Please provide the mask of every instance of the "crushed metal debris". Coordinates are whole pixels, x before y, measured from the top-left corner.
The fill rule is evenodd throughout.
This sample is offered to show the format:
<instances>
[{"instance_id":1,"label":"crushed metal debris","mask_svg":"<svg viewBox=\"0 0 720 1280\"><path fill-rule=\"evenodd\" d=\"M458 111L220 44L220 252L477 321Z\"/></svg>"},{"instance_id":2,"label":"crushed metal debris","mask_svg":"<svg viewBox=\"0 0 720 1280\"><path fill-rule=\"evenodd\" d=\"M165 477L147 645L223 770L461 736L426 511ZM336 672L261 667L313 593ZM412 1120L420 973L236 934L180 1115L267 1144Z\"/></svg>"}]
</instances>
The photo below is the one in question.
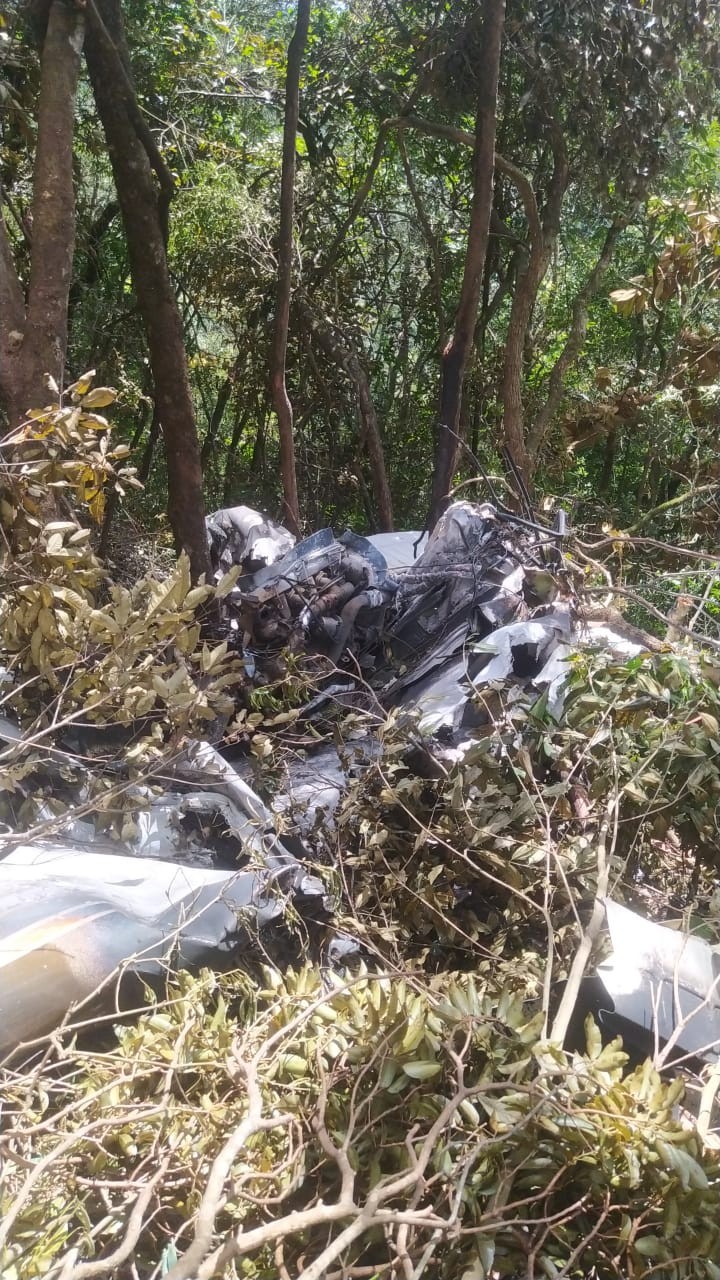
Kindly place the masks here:
<instances>
[{"instance_id":1,"label":"crushed metal debris","mask_svg":"<svg viewBox=\"0 0 720 1280\"><path fill-rule=\"evenodd\" d=\"M579 649L601 646L622 661L643 651L642 645L606 622L582 616L561 557L563 520L555 530L508 517L491 506L457 502L448 509L429 538L415 531L366 537L323 529L298 544L286 529L245 506L219 511L208 518L208 536L217 579L239 564L242 574L225 601L232 645L242 657L249 682L258 688L282 678L289 655L315 655L324 663L316 692L297 713L309 730L334 708L375 707L377 721L391 711L406 716L432 756L455 758L484 716L477 692L501 685L520 696L533 689L554 721L561 720L569 665ZM365 727L343 751L326 737L314 751L311 735L302 752L285 752L268 805L257 795L248 763L231 764L212 745L192 743L161 789L151 787L133 833L121 843L109 841L86 816L47 841L11 841L0 865L0 1049L8 1051L49 1031L124 965L145 976L171 964L221 963L252 945L258 931L304 901L328 922L333 914L322 881L308 869L317 855L353 773L365 769L381 750L376 736ZM720 956L706 943L653 923L609 900L606 913L614 952L598 971L606 1000L621 1018L710 1062L720 1055ZM339 963L357 944L329 927L325 958ZM10 746L19 738L16 724L0 719L0 739Z\"/></svg>"}]
</instances>

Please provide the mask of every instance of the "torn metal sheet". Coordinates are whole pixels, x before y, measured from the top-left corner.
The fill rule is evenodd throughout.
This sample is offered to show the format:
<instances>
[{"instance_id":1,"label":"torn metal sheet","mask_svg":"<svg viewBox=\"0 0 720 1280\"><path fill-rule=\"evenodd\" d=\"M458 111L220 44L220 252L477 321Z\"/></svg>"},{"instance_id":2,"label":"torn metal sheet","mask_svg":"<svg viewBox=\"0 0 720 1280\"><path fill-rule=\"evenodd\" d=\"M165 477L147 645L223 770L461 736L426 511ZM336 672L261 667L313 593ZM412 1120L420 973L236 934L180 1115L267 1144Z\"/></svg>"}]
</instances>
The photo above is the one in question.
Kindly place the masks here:
<instances>
[{"instance_id":1,"label":"torn metal sheet","mask_svg":"<svg viewBox=\"0 0 720 1280\"><path fill-rule=\"evenodd\" d=\"M546 690L551 714L559 713L562 703L562 690L568 674L567 659L572 651L570 644L571 628L569 613L565 610L554 610L543 617L512 623L495 631L484 640L470 644L460 656L444 666L441 671L405 688L399 703L418 712L420 731L425 734L437 734L441 729L455 732L479 722L474 707L473 690L514 679L540 693Z\"/></svg>"},{"instance_id":2,"label":"torn metal sheet","mask_svg":"<svg viewBox=\"0 0 720 1280\"><path fill-rule=\"evenodd\" d=\"M712 1063L720 1059L720 951L699 938L654 922L609 899L605 905L613 952L598 968L598 975L613 1004L612 1012L636 1026L648 1039L647 1051L651 1053L656 1039L659 1047L672 1039L674 1050Z\"/></svg>"},{"instance_id":3,"label":"torn metal sheet","mask_svg":"<svg viewBox=\"0 0 720 1280\"><path fill-rule=\"evenodd\" d=\"M234 875L108 853L96 853L59 844L18 846L0 865L0 1051L7 1051L28 1037L37 1036L59 1024L71 1005L88 997L122 964L143 976L161 972L164 963L197 964L237 945L243 925L256 930L283 912L284 897L298 889L301 879L307 892L310 880L293 859L263 871L245 871ZM322 884L314 882L318 895L323 895Z\"/></svg>"},{"instance_id":4,"label":"torn metal sheet","mask_svg":"<svg viewBox=\"0 0 720 1280\"><path fill-rule=\"evenodd\" d=\"M298 743L310 742L335 708L408 709L424 736L442 736L428 746L428 754L457 751L462 732L493 721L487 691L509 680L511 697L545 693L550 714L560 718L571 653L584 643L614 647L610 628L575 621L547 562L548 531L489 506L458 502L449 507L429 538L413 532L363 536L323 529L298 544L282 526L243 506L216 513L207 520L213 565L218 576L237 564L243 572L222 606L249 676L260 684L283 676L283 651L325 656L317 689L297 715ZM322 883L304 868L324 845L349 778L376 756L380 743L361 728L354 743L322 743L315 749L286 750L274 760L268 804L254 790L251 763L234 768L209 744L193 743L158 783L136 788L134 830L128 822L123 843L115 845L85 817L65 824L61 838L16 847L0 865L0 1043L9 1044L57 1023L71 1003L83 999L119 965L131 964L140 972L157 972L165 962L197 963L238 945L251 927L281 916L289 899L314 898L328 911ZM77 741L62 740L92 767L91 734L98 733L107 758L108 736L119 731L118 754L127 738L127 729L81 727ZM15 750L21 731L0 718L2 749ZM335 954L344 956L349 940L335 939ZM625 656L627 645L620 636L615 651ZM639 979L626 996L644 990Z\"/></svg>"},{"instance_id":5,"label":"torn metal sheet","mask_svg":"<svg viewBox=\"0 0 720 1280\"><path fill-rule=\"evenodd\" d=\"M324 846L335 830L334 815L352 779L358 776L380 755L381 746L377 738L359 733L343 743L341 751L335 745L327 744L306 753L288 752L281 761L282 781L272 800L273 813L282 815L284 829L288 828L313 844L316 851L319 843Z\"/></svg>"},{"instance_id":6,"label":"torn metal sheet","mask_svg":"<svg viewBox=\"0 0 720 1280\"><path fill-rule=\"evenodd\" d=\"M295 544L295 538L287 529L249 507L243 505L217 511L205 518L213 568L221 575L235 565L240 565L249 573L273 563L283 557Z\"/></svg>"},{"instance_id":7,"label":"torn metal sheet","mask_svg":"<svg viewBox=\"0 0 720 1280\"><path fill-rule=\"evenodd\" d=\"M423 734L435 734L442 730L455 732L478 723L473 707L473 692L491 684L515 680L524 688L545 694L547 711L558 722L564 712L565 692L572 655L584 647L603 647L621 659L643 652L643 646L620 635L607 624L576 623L567 607L558 606L533 618L499 627L484 639L467 643L460 656L439 664L435 648L412 670L412 676L399 681L401 692L393 698L398 704L419 711L419 728ZM466 627L450 634L446 643L454 644L468 636ZM392 684L387 692L392 696Z\"/></svg>"},{"instance_id":8,"label":"torn metal sheet","mask_svg":"<svg viewBox=\"0 0 720 1280\"><path fill-rule=\"evenodd\" d=\"M242 869L232 872L205 866L181 865L156 855L179 851L165 805L160 815L148 809L146 826L136 838L157 856L142 856L132 844L113 845L101 837L85 845L67 839L17 845L0 863L0 1048L4 1051L59 1024L71 1005L88 997L121 965L143 974L160 972L165 963L197 964L240 945L242 936L281 916L289 899L313 897L326 910L325 888L283 845L275 831L271 811L212 746L197 743L185 763L185 776L199 784L194 794L178 796L176 823L191 814L209 823L219 818L242 852ZM217 830L208 832L208 846L217 841Z\"/></svg>"},{"instance_id":9,"label":"torn metal sheet","mask_svg":"<svg viewBox=\"0 0 720 1280\"><path fill-rule=\"evenodd\" d=\"M366 538L349 531L337 537L331 529L322 529L253 572L242 575L227 602L234 615L232 622L250 677L258 681L279 675L274 657L283 651L324 654L336 665L349 653L366 674L383 681L382 696L391 706L405 687L428 676L461 652L469 634L480 638L516 619L527 617L531 607L550 601L556 586L546 564L544 530L499 514L492 505L457 502L450 506L428 538L419 532L387 533ZM244 531L253 514L242 508L214 514L210 523L216 531L215 559L247 567L245 543L229 536L222 544L223 531L239 523ZM394 670L387 669L387 650L392 654ZM254 512L260 530L269 523ZM273 549L281 545L273 534Z\"/></svg>"},{"instance_id":10,"label":"torn metal sheet","mask_svg":"<svg viewBox=\"0 0 720 1280\"><path fill-rule=\"evenodd\" d=\"M381 552L390 572L413 567L415 563L427 545L427 533L418 531L402 531L369 535L367 541Z\"/></svg>"}]
</instances>

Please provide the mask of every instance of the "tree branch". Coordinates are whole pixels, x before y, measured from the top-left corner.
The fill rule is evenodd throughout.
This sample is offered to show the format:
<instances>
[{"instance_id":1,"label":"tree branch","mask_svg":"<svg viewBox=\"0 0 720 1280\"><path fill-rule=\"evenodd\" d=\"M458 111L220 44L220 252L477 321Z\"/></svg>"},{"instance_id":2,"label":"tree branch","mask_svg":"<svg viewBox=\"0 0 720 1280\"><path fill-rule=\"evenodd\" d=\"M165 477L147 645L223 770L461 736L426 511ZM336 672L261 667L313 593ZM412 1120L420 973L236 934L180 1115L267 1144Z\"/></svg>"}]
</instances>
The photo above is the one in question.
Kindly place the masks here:
<instances>
[{"instance_id":1,"label":"tree branch","mask_svg":"<svg viewBox=\"0 0 720 1280\"><path fill-rule=\"evenodd\" d=\"M94 0L87 0L87 6L92 24L114 66L115 72L122 88L130 120L145 151L159 184L160 194L158 202L164 240L167 246L169 230L169 207L175 193L175 183L139 105L129 65L113 39Z\"/></svg>"},{"instance_id":2,"label":"tree branch","mask_svg":"<svg viewBox=\"0 0 720 1280\"><path fill-rule=\"evenodd\" d=\"M438 324L440 351L444 350L446 343L446 336L442 297L442 275L438 239L434 232L423 204L416 184L401 132L398 137L399 151L409 190L430 252L432 264L432 280Z\"/></svg>"},{"instance_id":3,"label":"tree branch","mask_svg":"<svg viewBox=\"0 0 720 1280\"><path fill-rule=\"evenodd\" d=\"M538 238L541 233L541 224L535 195L531 182L519 167L496 151L494 157L495 168L509 177L521 198L528 223L531 240ZM474 134L450 125L431 121L415 115L389 118L385 123L389 129L402 130L409 128L430 136L441 138L471 148L475 145Z\"/></svg>"},{"instance_id":4,"label":"tree branch","mask_svg":"<svg viewBox=\"0 0 720 1280\"><path fill-rule=\"evenodd\" d=\"M471 148L476 144L472 133L450 125L431 121L413 114L390 117L381 123L372 157L364 178L357 191L349 211L313 279L314 284L328 274L337 261L348 232L357 218L368 196L384 155L388 137L391 132L402 132L409 129ZM542 230L536 199L531 182L520 168L495 151L495 168L509 178L519 194L527 220L531 239L539 238Z\"/></svg>"},{"instance_id":5,"label":"tree branch","mask_svg":"<svg viewBox=\"0 0 720 1280\"><path fill-rule=\"evenodd\" d=\"M328 274L338 259L348 232L357 218L370 191L376 174L384 155L390 125L388 121L381 123L372 157L364 178L357 191L349 211L341 225L314 279L313 284Z\"/></svg>"}]
</instances>

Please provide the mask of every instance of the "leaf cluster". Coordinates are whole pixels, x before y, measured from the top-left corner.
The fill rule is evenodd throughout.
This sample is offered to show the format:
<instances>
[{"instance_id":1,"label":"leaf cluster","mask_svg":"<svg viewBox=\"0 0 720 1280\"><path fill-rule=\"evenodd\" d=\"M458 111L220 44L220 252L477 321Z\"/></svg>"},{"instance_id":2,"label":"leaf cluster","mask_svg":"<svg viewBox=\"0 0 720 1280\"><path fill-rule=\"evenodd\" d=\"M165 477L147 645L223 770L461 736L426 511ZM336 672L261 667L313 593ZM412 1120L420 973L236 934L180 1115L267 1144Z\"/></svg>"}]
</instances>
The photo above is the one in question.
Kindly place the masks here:
<instances>
[{"instance_id":1,"label":"leaf cluster","mask_svg":"<svg viewBox=\"0 0 720 1280\"><path fill-rule=\"evenodd\" d=\"M128 447L111 445L111 425L94 411L113 402L115 393L107 388L90 388L90 374L68 391L71 402L32 413L25 424L2 444L4 464L0 508L5 549L1 561L4 588L0 606L0 649L7 679L2 706L25 729L26 742L14 748L3 775L2 794L8 798L19 788L33 801L29 778L48 767L47 749L76 725L127 729L123 752L123 767L140 770L187 736L204 737L210 725L230 716L245 676L225 641L210 643L203 629L208 608L231 589L237 574L231 571L218 585L192 585L187 557L183 554L165 579L149 573L128 587L114 580L93 549L92 526L78 519L76 508L96 520L103 511L106 492L134 482L134 471L123 464ZM25 818L38 806L31 802ZM67 761L68 780L74 769Z\"/></svg>"},{"instance_id":2,"label":"leaf cluster","mask_svg":"<svg viewBox=\"0 0 720 1280\"><path fill-rule=\"evenodd\" d=\"M131 1207L149 1183L154 1195L133 1242L134 1265L144 1274L156 1276L193 1241L193 1220L217 1158L246 1122L253 1097L267 1123L236 1144L231 1181L216 1209L213 1238L238 1240L240 1274L271 1280L276 1274L279 1240L286 1268L300 1270L342 1230L344 1216L304 1227L340 1201L341 1175L352 1183L352 1205L361 1210L390 1187L402 1187L387 1204L386 1221L417 1215L403 1246L417 1265L436 1229L444 1243L434 1257L434 1275L514 1276L533 1258L544 1274L574 1273L575 1259L607 1276L658 1274L717 1278L717 1168L675 1116L683 1085L663 1083L648 1064L630 1073L616 1043L603 1049L590 1026L587 1053L570 1058L542 1044L519 969L479 982L464 974L434 979L360 975L346 981L306 969L284 975L267 969L264 989L254 994L243 974L173 978L165 1002L116 1032L115 1046L100 1055L66 1046L60 1066L6 1079L5 1160L1 1177L3 1274L12 1280L58 1275L64 1258L95 1259L101 1276L103 1255L123 1244ZM398 1254L397 1228L381 1227L370 1212L344 1250L344 1265L387 1267ZM415 1184L414 1171L430 1133L436 1133L422 1182ZM258 1239L260 1244L243 1252L242 1238Z\"/></svg>"},{"instance_id":3,"label":"leaf cluster","mask_svg":"<svg viewBox=\"0 0 720 1280\"><path fill-rule=\"evenodd\" d=\"M597 885L597 849L612 813L612 872L628 897L660 917L691 908L708 889L716 866L716 817L720 794L720 697L712 663L688 653L648 653L622 662L599 650L572 659L561 723L549 716L545 701L508 687L475 694L484 724L469 734L457 756L428 778L427 757L405 725L391 720L386 728L383 754L351 787L339 816L338 855L346 871L354 927L388 958L412 957L430 970L455 965L491 968L497 956L521 958L538 985L544 980L548 931L554 940L553 978L562 978L576 942L575 921L590 909Z\"/></svg>"}]
</instances>

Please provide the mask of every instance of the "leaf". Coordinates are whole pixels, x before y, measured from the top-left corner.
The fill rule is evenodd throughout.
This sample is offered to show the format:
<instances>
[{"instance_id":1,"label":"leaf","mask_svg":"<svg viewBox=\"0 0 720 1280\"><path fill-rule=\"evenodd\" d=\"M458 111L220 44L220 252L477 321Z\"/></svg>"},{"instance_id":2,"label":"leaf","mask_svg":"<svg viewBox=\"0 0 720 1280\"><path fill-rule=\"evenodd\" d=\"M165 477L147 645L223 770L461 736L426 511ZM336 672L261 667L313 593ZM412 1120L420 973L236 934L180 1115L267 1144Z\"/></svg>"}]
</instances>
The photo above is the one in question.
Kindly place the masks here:
<instances>
[{"instance_id":1,"label":"leaf","mask_svg":"<svg viewBox=\"0 0 720 1280\"><path fill-rule=\"evenodd\" d=\"M207 586L201 586L193 588L189 591L183 603L184 608L193 610L199 605L205 602L212 593L212 588Z\"/></svg>"},{"instance_id":2,"label":"leaf","mask_svg":"<svg viewBox=\"0 0 720 1280\"><path fill-rule=\"evenodd\" d=\"M624 317L630 317L642 313L648 306L646 291L637 287L613 290L609 296L611 302L618 314Z\"/></svg>"},{"instance_id":3,"label":"leaf","mask_svg":"<svg viewBox=\"0 0 720 1280\"><path fill-rule=\"evenodd\" d=\"M241 565L233 565L221 578L216 587L216 597L221 598L229 594L235 585L241 573Z\"/></svg>"},{"instance_id":4,"label":"leaf","mask_svg":"<svg viewBox=\"0 0 720 1280\"><path fill-rule=\"evenodd\" d=\"M56 521L46 524L44 531L46 534L71 532L77 531L78 527L75 522L67 521Z\"/></svg>"},{"instance_id":5,"label":"leaf","mask_svg":"<svg viewBox=\"0 0 720 1280\"><path fill-rule=\"evenodd\" d=\"M82 425L92 430L99 431L106 431L110 428L107 419L100 415L93 413L87 413L83 412L82 419Z\"/></svg>"},{"instance_id":6,"label":"leaf","mask_svg":"<svg viewBox=\"0 0 720 1280\"><path fill-rule=\"evenodd\" d=\"M67 388L67 392L78 398L85 395L89 391L96 372L93 368L84 374L74 383Z\"/></svg>"},{"instance_id":7,"label":"leaf","mask_svg":"<svg viewBox=\"0 0 720 1280\"><path fill-rule=\"evenodd\" d=\"M656 1257L664 1252L664 1248L662 1240L656 1235L651 1234L635 1240L634 1247L635 1251L643 1257Z\"/></svg>"},{"instance_id":8,"label":"leaf","mask_svg":"<svg viewBox=\"0 0 720 1280\"><path fill-rule=\"evenodd\" d=\"M424 1060L418 1060L408 1063L402 1063L403 1072L412 1079L422 1081L433 1078L440 1074L442 1070L442 1064L435 1062Z\"/></svg>"},{"instance_id":9,"label":"leaf","mask_svg":"<svg viewBox=\"0 0 720 1280\"><path fill-rule=\"evenodd\" d=\"M410 1019L408 1028L400 1044L399 1049L399 1053L408 1053L414 1051L425 1036L426 1022L424 1010L421 1009L414 1017Z\"/></svg>"},{"instance_id":10,"label":"leaf","mask_svg":"<svg viewBox=\"0 0 720 1280\"><path fill-rule=\"evenodd\" d=\"M598 1027L592 1015L589 1013L585 1020L584 1026L588 1058L595 1059L600 1056L602 1049L602 1038Z\"/></svg>"},{"instance_id":11,"label":"leaf","mask_svg":"<svg viewBox=\"0 0 720 1280\"><path fill-rule=\"evenodd\" d=\"M89 393L84 396L81 403L83 409L88 408L93 409L106 407L113 403L117 397L117 393L114 389L107 387L98 387L92 389Z\"/></svg>"}]
</instances>

